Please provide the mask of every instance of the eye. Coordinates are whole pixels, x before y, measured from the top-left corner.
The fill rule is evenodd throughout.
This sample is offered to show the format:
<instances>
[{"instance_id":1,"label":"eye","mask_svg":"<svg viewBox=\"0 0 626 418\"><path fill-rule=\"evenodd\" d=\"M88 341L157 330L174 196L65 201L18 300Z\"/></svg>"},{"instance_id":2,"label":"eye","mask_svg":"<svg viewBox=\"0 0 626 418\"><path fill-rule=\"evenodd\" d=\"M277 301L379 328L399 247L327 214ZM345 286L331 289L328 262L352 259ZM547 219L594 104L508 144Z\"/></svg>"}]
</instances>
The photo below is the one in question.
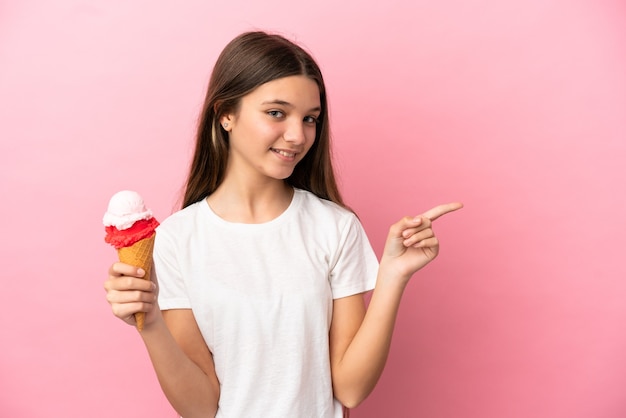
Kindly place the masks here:
<instances>
[{"instance_id":1,"label":"eye","mask_svg":"<svg viewBox=\"0 0 626 418\"><path fill-rule=\"evenodd\" d=\"M307 116L304 118L304 122L310 124L317 124L319 121L316 117L312 116Z\"/></svg>"},{"instance_id":2,"label":"eye","mask_svg":"<svg viewBox=\"0 0 626 418\"><path fill-rule=\"evenodd\" d=\"M267 112L267 114L275 118L280 118L284 117L284 113L282 111L278 110L271 110Z\"/></svg>"}]
</instances>

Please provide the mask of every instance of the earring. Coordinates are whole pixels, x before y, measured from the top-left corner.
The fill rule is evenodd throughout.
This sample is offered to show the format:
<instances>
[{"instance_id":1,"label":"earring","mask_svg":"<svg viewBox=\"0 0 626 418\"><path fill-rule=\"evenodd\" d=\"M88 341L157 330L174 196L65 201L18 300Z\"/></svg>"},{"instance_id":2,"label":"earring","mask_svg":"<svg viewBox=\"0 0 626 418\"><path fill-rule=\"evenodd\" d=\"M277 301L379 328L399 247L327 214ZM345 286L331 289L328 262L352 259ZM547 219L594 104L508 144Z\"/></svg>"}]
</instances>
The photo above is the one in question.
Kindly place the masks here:
<instances>
[{"instance_id":1,"label":"earring","mask_svg":"<svg viewBox=\"0 0 626 418\"><path fill-rule=\"evenodd\" d=\"M223 125L224 129L226 129L229 125L226 121Z\"/></svg>"}]
</instances>

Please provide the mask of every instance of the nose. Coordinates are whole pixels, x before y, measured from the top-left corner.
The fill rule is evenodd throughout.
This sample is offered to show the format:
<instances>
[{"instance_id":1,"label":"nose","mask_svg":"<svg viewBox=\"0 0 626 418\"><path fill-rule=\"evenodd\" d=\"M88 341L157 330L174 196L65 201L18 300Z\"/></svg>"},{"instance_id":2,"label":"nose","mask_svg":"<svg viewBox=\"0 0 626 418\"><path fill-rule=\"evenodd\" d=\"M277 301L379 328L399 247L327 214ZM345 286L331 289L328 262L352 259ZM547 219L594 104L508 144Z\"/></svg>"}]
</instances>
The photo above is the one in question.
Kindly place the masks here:
<instances>
[{"instance_id":1,"label":"nose","mask_svg":"<svg viewBox=\"0 0 626 418\"><path fill-rule=\"evenodd\" d=\"M285 141L291 143L295 145L301 145L305 143L307 139L305 129L304 122L295 120L288 124L284 133L284 137Z\"/></svg>"}]
</instances>

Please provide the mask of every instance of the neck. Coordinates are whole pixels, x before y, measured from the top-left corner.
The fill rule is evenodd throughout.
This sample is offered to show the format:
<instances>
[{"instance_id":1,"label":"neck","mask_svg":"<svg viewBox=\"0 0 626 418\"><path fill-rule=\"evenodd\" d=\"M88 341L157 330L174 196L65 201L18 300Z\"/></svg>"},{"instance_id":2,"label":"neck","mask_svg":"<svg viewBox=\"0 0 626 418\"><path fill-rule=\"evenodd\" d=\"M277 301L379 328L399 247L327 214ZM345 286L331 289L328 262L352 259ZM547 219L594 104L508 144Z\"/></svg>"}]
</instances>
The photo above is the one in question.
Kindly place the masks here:
<instances>
[{"instance_id":1,"label":"neck","mask_svg":"<svg viewBox=\"0 0 626 418\"><path fill-rule=\"evenodd\" d=\"M254 184L239 181L232 177L227 177L224 181L207 199L207 203L216 214L226 221L240 223L264 223L276 218L285 211L290 204L293 196L293 189L285 182L281 180L270 179L270 181L258 182Z\"/></svg>"}]
</instances>

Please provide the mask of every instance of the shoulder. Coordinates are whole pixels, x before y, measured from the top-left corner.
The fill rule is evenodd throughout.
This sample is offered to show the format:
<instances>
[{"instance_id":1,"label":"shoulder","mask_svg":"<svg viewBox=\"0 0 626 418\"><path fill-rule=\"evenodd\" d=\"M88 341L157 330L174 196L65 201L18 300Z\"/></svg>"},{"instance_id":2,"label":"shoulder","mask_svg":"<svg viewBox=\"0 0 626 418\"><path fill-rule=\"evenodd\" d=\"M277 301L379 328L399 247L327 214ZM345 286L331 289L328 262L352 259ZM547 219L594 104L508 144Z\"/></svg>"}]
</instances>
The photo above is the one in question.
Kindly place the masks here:
<instances>
[{"instance_id":1,"label":"shoulder","mask_svg":"<svg viewBox=\"0 0 626 418\"><path fill-rule=\"evenodd\" d=\"M167 235L172 234L180 234L185 232L185 231L193 229L197 223L201 213L203 200L186 207L172 214L162 221L157 229L158 233Z\"/></svg>"},{"instance_id":2,"label":"shoulder","mask_svg":"<svg viewBox=\"0 0 626 418\"><path fill-rule=\"evenodd\" d=\"M331 201L319 197L308 191L296 189L295 193L297 194L300 200L300 212L312 217L317 220L321 220L319 218L329 221L333 221L339 224L343 224L347 222L352 222L357 219L356 215L351 211Z\"/></svg>"},{"instance_id":3,"label":"shoulder","mask_svg":"<svg viewBox=\"0 0 626 418\"><path fill-rule=\"evenodd\" d=\"M299 227L302 230L306 231L309 236L319 236L321 240L336 243L340 243L366 234L364 229L355 213L331 201L319 197L312 193L305 191L298 191L301 201L297 212Z\"/></svg>"}]
</instances>

